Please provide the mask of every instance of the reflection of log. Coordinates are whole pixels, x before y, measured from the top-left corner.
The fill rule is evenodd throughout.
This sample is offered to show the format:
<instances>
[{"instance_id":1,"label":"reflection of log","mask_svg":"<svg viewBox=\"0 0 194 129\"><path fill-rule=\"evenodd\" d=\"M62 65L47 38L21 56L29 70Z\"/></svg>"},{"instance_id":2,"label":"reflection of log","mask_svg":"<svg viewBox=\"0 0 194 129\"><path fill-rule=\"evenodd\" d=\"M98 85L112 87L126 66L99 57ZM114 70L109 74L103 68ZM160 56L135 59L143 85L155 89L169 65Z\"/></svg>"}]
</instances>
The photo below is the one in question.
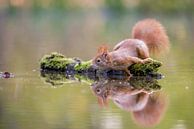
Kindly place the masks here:
<instances>
[{"instance_id":1,"label":"reflection of log","mask_svg":"<svg viewBox=\"0 0 194 129\"><path fill-rule=\"evenodd\" d=\"M51 84L51 85L56 87L61 86L64 84L71 83L76 80L79 81L84 82L91 85L91 84L95 83L95 84L100 82L103 84L108 81L110 83L111 81L111 85L114 86L116 85L117 86L119 85L124 86L126 85L131 86L137 89L142 89L154 91L162 89L161 88L161 87L158 83L158 79L153 77L147 76L138 77L140 76L134 76L129 79L126 78L126 76L117 76L117 78L113 77L115 78L110 77L106 78L98 76L90 76L79 74L81 75L75 74L70 74L72 75L57 72L51 71L41 71L41 76L43 80L47 83Z\"/></svg>"},{"instance_id":2,"label":"reflection of log","mask_svg":"<svg viewBox=\"0 0 194 129\"><path fill-rule=\"evenodd\" d=\"M81 61L80 59L72 58L67 58L64 56L60 54L56 53L51 53L50 55L46 55L41 59L40 64L42 70L48 70L64 72L69 73L67 72L80 73L91 72L104 74L105 73L114 74L118 74L125 75L125 72L116 70L111 70L109 69L105 70L95 69L92 65L91 61ZM130 72L135 76L143 76L147 75L151 73L155 73L157 72L159 67L162 65L161 62L159 62L155 60L152 60L154 61L148 63L142 64L134 64L129 67Z\"/></svg>"}]
</instances>

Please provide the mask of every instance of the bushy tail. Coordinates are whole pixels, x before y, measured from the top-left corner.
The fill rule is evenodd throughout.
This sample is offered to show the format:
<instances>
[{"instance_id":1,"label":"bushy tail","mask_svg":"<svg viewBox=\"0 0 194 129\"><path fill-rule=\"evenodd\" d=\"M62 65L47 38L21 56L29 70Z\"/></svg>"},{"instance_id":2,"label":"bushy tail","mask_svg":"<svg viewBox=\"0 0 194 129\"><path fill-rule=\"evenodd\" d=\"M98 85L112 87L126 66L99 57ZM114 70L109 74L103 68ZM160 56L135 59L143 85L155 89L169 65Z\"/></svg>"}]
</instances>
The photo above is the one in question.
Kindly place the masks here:
<instances>
[{"instance_id":1,"label":"bushy tail","mask_svg":"<svg viewBox=\"0 0 194 129\"><path fill-rule=\"evenodd\" d=\"M132 32L132 38L142 40L147 44L150 53L156 55L166 52L168 52L169 48L169 40L165 30L163 26L157 20L153 19L146 19L141 21L140 21L133 27Z\"/></svg>"}]
</instances>

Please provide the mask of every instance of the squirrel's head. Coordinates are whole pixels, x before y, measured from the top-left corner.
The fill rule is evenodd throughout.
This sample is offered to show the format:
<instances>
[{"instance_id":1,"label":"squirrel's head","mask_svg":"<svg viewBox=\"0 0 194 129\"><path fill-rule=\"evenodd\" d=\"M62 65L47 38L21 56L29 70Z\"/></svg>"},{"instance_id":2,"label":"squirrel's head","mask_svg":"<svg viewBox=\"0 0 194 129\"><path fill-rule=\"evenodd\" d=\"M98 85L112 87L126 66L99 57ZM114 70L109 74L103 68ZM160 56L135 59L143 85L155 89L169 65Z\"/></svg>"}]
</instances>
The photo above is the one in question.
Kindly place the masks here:
<instances>
[{"instance_id":1,"label":"squirrel's head","mask_svg":"<svg viewBox=\"0 0 194 129\"><path fill-rule=\"evenodd\" d=\"M109 54L107 46L101 46L98 50L97 56L92 60L93 65L97 66L95 67L104 68L109 68L111 64L111 58Z\"/></svg>"}]
</instances>

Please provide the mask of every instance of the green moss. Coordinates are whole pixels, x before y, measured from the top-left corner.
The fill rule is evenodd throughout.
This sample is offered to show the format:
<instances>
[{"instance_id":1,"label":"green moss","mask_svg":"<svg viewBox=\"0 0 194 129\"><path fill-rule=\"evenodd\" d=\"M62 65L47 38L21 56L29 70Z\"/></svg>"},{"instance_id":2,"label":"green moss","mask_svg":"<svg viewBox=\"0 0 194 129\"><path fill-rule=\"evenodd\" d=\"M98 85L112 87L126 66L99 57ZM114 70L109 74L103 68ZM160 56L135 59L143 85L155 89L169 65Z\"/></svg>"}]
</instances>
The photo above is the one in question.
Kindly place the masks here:
<instances>
[{"instance_id":1,"label":"green moss","mask_svg":"<svg viewBox=\"0 0 194 129\"><path fill-rule=\"evenodd\" d=\"M89 61L81 62L80 64L76 64L74 67L76 71L80 71L85 70L90 68L92 64L92 61L90 59Z\"/></svg>"},{"instance_id":2,"label":"green moss","mask_svg":"<svg viewBox=\"0 0 194 129\"><path fill-rule=\"evenodd\" d=\"M153 61L148 63L142 64L134 64L129 67L130 72L134 75L140 76L150 74L148 73L153 73L157 72L162 65L162 63L158 61L154 60Z\"/></svg>"},{"instance_id":3,"label":"green moss","mask_svg":"<svg viewBox=\"0 0 194 129\"><path fill-rule=\"evenodd\" d=\"M66 57L61 54L54 52L54 53L49 54L51 55L45 55L40 61L40 65L42 69L54 70L61 71L59 70L64 71L66 69L69 64L76 63L76 61L71 58L64 58Z\"/></svg>"}]
</instances>

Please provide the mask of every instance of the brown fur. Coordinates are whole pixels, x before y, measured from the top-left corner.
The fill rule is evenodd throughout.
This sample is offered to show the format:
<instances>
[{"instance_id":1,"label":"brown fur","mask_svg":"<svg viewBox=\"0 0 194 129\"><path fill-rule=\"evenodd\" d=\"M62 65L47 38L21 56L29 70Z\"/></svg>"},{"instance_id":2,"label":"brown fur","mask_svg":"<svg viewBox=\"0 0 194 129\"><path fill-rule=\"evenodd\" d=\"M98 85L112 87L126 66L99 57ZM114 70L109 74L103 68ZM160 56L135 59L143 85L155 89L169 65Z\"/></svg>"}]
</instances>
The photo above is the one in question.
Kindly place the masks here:
<instances>
[{"instance_id":1,"label":"brown fur","mask_svg":"<svg viewBox=\"0 0 194 129\"><path fill-rule=\"evenodd\" d=\"M135 25L132 30L132 38L142 40L147 44L149 49L150 53L156 54L160 54L168 51L169 49L169 40L165 30L163 26L157 20L153 19L146 19L142 21L140 21L137 23Z\"/></svg>"}]
</instances>

